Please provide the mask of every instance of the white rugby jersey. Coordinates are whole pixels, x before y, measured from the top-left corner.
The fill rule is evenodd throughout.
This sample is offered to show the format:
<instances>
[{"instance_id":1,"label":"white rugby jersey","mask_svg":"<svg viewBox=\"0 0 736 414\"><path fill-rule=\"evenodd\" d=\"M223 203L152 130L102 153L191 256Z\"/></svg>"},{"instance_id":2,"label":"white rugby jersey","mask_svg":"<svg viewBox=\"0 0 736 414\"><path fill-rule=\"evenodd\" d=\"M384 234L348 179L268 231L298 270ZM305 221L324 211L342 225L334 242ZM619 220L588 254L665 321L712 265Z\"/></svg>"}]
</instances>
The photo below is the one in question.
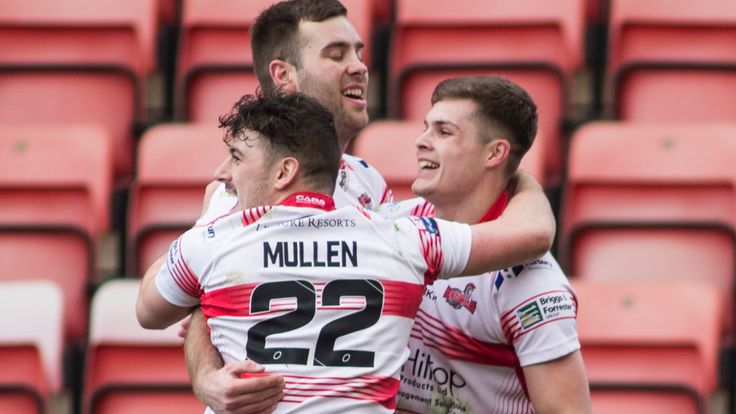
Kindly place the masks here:
<instances>
[{"instance_id":1,"label":"white rugby jersey","mask_svg":"<svg viewBox=\"0 0 736 414\"><path fill-rule=\"evenodd\" d=\"M394 201L392 192L379 172L362 159L348 154L343 154L340 164L333 198L337 207L357 205L370 210L375 210L381 204ZM234 211L237 204L236 196L229 194L225 191L225 184L220 184L212 195L206 212L197 220L196 225L205 225L220 217L227 215Z\"/></svg>"},{"instance_id":2,"label":"white rugby jersey","mask_svg":"<svg viewBox=\"0 0 736 414\"><path fill-rule=\"evenodd\" d=\"M390 413L395 410L399 371L409 353L406 345L425 284L439 276L459 274L466 267L471 245L471 233L468 225L421 217L387 220L360 207L345 207L335 210L332 198L312 193L298 193L279 206L263 206L233 213L210 224L189 230L171 245L166 262L155 279L161 296L173 304L186 307L200 304L211 331L211 339L226 363L248 358L264 365L267 371L283 375L286 382L285 395L277 407L277 413L308 412Z\"/></svg>"},{"instance_id":3,"label":"white rugby jersey","mask_svg":"<svg viewBox=\"0 0 736 414\"><path fill-rule=\"evenodd\" d=\"M580 349L575 323L577 301L567 279L551 254L547 254L538 260L498 272L493 272L482 275L437 281L427 288L416 317L409 344L410 357L401 369L398 412L433 413L478 413L513 414L534 412L527 394L521 367L553 360ZM415 198L392 208L394 213L419 209L427 211L429 203ZM505 192L480 221L496 219L506 204ZM391 209L390 205L382 208L382 213Z\"/></svg>"}]
</instances>

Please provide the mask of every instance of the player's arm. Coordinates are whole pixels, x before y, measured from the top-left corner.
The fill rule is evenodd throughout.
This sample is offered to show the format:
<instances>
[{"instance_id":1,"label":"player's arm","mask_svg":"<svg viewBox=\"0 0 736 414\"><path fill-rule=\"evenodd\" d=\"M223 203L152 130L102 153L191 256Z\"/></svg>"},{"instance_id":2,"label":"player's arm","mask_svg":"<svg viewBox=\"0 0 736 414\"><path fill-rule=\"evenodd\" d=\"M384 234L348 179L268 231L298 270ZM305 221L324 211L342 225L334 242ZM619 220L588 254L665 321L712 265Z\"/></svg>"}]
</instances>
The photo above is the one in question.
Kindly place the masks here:
<instances>
[{"instance_id":1,"label":"player's arm","mask_svg":"<svg viewBox=\"0 0 736 414\"><path fill-rule=\"evenodd\" d=\"M536 259L551 249L556 227L554 216L547 198L541 186L528 173L521 173L517 179L515 192L502 215L496 220L471 226L472 244L469 258L463 274L472 275L509 267Z\"/></svg>"},{"instance_id":2,"label":"player's arm","mask_svg":"<svg viewBox=\"0 0 736 414\"><path fill-rule=\"evenodd\" d=\"M160 270L165 264L166 256L162 256L149 268L140 285L138 298L136 305L136 315L141 326L147 329L164 329L182 319L191 311L192 307L183 307L175 305L166 300L160 293L155 283L155 279Z\"/></svg>"},{"instance_id":3,"label":"player's arm","mask_svg":"<svg viewBox=\"0 0 736 414\"><path fill-rule=\"evenodd\" d=\"M210 201L215 191L222 183L216 180L211 182L206 186L202 209L200 217L205 215L209 208Z\"/></svg>"},{"instance_id":4,"label":"player's arm","mask_svg":"<svg viewBox=\"0 0 736 414\"><path fill-rule=\"evenodd\" d=\"M587 414L592 412L587 376L580 351L574 351L566 356L547 362L522 367L530 399L536 414L579 414Z\"/></svg>"},{"instance_id":5,"label":"player's arm","mask_svg":"<svg viewBox=\"0 0 736 414\"><path fill-rule=\"evenodd\" d=\"M209 337L203 315L198 309L192 315L186 337L184 349L190 376L195 394L200 400L219 414L225 414L270 413L281 398L283 389L283 377L275 375L260 376L244 379L239 376L244 373L263 373L263 367L251 361L241 361L224 366L219 353L212 344Z\"/></svg>"}]
</instances>

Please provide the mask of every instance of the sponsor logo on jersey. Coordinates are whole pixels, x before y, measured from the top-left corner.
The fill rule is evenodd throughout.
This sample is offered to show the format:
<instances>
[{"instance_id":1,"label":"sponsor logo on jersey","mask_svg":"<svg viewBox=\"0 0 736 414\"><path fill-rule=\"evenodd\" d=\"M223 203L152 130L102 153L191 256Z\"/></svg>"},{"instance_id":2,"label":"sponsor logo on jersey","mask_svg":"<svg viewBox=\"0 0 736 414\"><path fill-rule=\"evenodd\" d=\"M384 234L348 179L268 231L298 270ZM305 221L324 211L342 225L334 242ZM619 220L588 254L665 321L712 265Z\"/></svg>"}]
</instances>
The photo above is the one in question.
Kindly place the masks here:
<instances>
[{"instance_id":1,"label":"sponsor logo on jersey","mask_svg":"<svg viewBox=\"0 0 736 414\"><path fill-rule=\"evenodd\" d=\"M348 191L349 183L349 176L346 170L344 169L340 169L339 172L339 179L338 183L341 189L346 192Z\"/></svg>"},{"instance_id":2,"label":"sponsor logo on jersey","mask_svg":"<svg viewBox=\"0 0 736 414\"><path fill-rule=\"evenodd\" d=\"M317 229L328 228L353 228L357 226L355 219L351 218L320 218L309 217L305 218L290 220L274 223L266 223L258 226L258 230L277 227L292 228L313 228Z\"/></svg>"},{"instance_id":3,"label":"sponsor logo on jersey","mask_svg":"<svg viewBox=\"0 0 736 414\"><path fill-rule=\"evenodd\" d=\"M300 194L296 195L296 201L299 203L315 205L321 207L325 207L326 203L324 199L316 197L306 196L308 195L298 195Z\"/></svg>"},{"instance_id":4,"label":"sponsor logo on jersey","mask_svg":"<svg viewBox=\"0 0 736 414\"><path fill-rule=\"evenodd\" d=\"M179 239L176 239L172 244L170 247L168 256L168 260L170 264L174 264L179 255Z\"/></svg>"},{"instance_id":5,"label":"sponsor logo on jersey","mask_svg":"<svg viewBox=\"0 0 736 414\"><path fill-rule=\"evenodd\" d=\"M516 311L516 314L519 319L521 327L524 330L531 328L543 321L550 321L558 319L575 318L576 314L576 306L574 296L569 291L557 291L550 292L530 300Z\"/></svg>"},{"instance_id":6,"label":"sponsor logo on jersey","mask_svg":"<svg viewBox=\"0 0 736 414\"><path fill-rule=\"evenodd\" d=\"M406 363L402 366L400 377L401 381L408 386L424 390L428 390L433 393L438 392L443 395L454 396L461 389L466 387L467 383L461 374L450 367L443 367L441 363L433 359L431 355L420 350L416 349L409 357Z\"/></svg>"},{"instance_id":7,"label":"sponsor logo on jersey","mask_svg":"<svg viewBox=\"0 0 736 414\"><path fill-rule=\"evenodd\" d=\"M522 307L516 311L517 316L523 329L527 329L543 321L543 317L539 307L536 301L534 301Z\"/></svg>"},{"instance_id":8,"label":"sponsor logo on jersey","mask_svg":"<svg viewBox=\"0 0 736 414\"><path fill-rule=\"evenodd\" d=\"M460 309L464 307L471 313L475 312L477 306L477 302L471 298L471 296L476 287L473 283L468 283L462 292L460 289L448 286L443 295L449 305L456 309Z\"/></svg>"},{"instance_id":9,"label":"sponsor logo on jersey","mask_svg":"<svg viewBox=\"0 0 736 414\"><path fill-rule=\"evenodd\" d=\"M215 233L214 229L212 225L209 225L207 228L207 238L211 238L210 239L215 237Z\"/></svg>"},{"instance_id":10,"label":"sponsor logo on jersey","mask_svg":"<svg viewBox=\"0 0 736 414\"><path fill-rule=\"evenodd\" d=\"M546 260L541 259L537 259L537 260L527 263L523 266L531 270L540 269L548 269L552 271L553 267L552 263Z\"/></svg>"},{"instance_id":11,"label":"sponsor logo on jersey","mask_svg":"<svg viewBox=\"0 0 736 414\"><path fill-rule=\"evenodd\" d=\"M416 226L420 231L426 231L427 233L434 234L438 234L438 226L436 221L432 218L423 216L419 217L411 216L410 218Z\"/></svg>"},{"instance_id":12,"label":"sponsor logo on jersey","mask_svg":"<svg viewBox=\"0 0 736 414\"><path fill-rule=\"evenodd\" d=\"M358 200L362 207L367 208L369 207L372 201L371 197L369 196L365 193L362 193L358 198Z\"/></svg>"}]
</instances>

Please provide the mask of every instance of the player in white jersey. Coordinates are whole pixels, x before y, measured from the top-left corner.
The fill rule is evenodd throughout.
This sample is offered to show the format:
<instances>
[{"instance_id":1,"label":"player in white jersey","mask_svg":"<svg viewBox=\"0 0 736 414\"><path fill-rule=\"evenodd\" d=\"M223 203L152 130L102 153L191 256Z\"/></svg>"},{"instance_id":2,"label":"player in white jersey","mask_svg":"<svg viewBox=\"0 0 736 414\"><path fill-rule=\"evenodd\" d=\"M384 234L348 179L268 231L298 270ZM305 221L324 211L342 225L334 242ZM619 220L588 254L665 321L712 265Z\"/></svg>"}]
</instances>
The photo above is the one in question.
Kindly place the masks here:
<instances>
[{"instance_id":1,"label":"player in white jersey","mask_svg":"<svg viewBox=\"0 0 736 414\"><path fill-rule=\"evenodd\" d=\"M331 115L315 101L300 93L282 96L245 97L230 116L222 120L231 154L230 175L240 206L247 208L206 225L193 228L172 244L165 265L155 277L144 277L136 310L140 323L147 328L162 328L174 323L200 302L212 330L212 339L226 362L250 358L287 377L286 395L277 408L278 412L393 412L398 370L406 355L405 345L424 284L439 276L471 273L509 263L509 256L530 258L549 246L555 228L546 217L550 212L533 204L518 204L523 195L516 196L517 211L496 222L476 227L424 218L389 221L358 207L334 209L334 200L323 194L333 192L339 157ZM521 219L528 214L539 215L539 220Z\"/></svg>"},{"instance_id":2,"label":"player in white jersey","mask_svg":"<svg viewBox=\"0 0 736 414\"><path fill-rule=\"evenodd\" d=\"M398 405L400 413L488 413L503 414L540 413L586 413L591 412L587 380L580 353L575 322L577 302L567 279L551 254L547 253L539 259L497 272L436 282L425 291L410 339L410 356L402 370ZM496 77L450 79L438 84L432 98L433 107L426 117L427 128L417 141L417 154L420 170L412 189L426 198L382 206L381 212L384 216L410 213L433 214L437 217L470 223L496 220L507 204L506 182L533 141L536 130L536 107L524 90L511 82Z\"/></svg>"},{"instance_id":3,"label":"player in white jersey","mask_svg":"<svg viewBox=\"0 0 736 414\"><path fill-rule=\"evenodd\" d=\"M367 209L374 210L382 204L392 201L392 194L384 179L377 170L360 158L347 154L343 154L340 162L335 190L333 196L337 206L352 205L359 205ZM201 217L197 220L196 225L205 225L220 217L231 213L238 209L237 198L233 193L228 191L225 184L219 182L214 186L214 191L206 196L208 204ZM226 173L219 167L215 176L220 176Z\"/></svg>"}]
</instances>

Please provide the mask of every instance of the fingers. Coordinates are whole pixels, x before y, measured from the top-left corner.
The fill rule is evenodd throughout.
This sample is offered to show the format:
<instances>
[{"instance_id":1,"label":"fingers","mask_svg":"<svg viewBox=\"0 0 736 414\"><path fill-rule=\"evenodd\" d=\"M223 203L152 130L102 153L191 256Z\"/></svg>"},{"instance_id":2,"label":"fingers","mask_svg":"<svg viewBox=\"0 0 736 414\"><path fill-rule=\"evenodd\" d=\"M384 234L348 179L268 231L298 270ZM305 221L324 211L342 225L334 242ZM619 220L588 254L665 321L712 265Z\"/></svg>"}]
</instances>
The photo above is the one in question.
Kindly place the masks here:
<instances>
[{"instance_id":1,"label":"fingers","mask_svg":"<svg viewBox=\"0 0 736 414\"><path fill-rule=\"evenodd\" d=\"M182 320L178 332L178 336L182 338L182 339L186 339L186 335L190 325L192 316L191 315L191 314Z\"/></svg>"}]
</instances>

